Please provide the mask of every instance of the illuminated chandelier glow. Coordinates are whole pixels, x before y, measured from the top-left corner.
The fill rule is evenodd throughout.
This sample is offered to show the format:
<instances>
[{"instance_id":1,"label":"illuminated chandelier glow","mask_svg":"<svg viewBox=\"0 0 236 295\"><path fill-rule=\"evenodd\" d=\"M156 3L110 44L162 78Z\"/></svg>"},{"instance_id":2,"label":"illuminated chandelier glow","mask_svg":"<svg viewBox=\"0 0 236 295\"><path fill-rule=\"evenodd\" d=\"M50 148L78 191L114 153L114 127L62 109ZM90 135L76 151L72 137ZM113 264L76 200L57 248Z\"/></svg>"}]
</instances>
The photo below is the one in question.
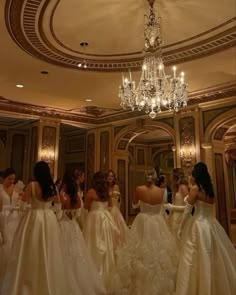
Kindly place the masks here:
<instances>
[{"instance_id":1,"label":"illuminated chandelier glow","mask_svg":"<svg viewBox=\"0 0 236 295\"><path fill-rule=\"evenodd\" d=\"M184 72L181 72L179 77L176 72L177 67L173 66L173 77L165 74L165 69L162 56L162 51L161 47L162 43L161 32L161 17L156 18L153 6L155 0L148 0L150 7L150 12L149 16L145 16L145 27L144 31L145 43L145 55L142 67L141 77L137 89L135 86L135 81L132 80L132 76L130 70L127 78L122 73L122 84L119 88L119 93L118 95L121 101L120 105L125 109L129 108L133 111L137 109L140 111L145 110L153 120L156 116L160 112L162 108L169 109L167 110L178 112L181 107L187 106L188 97L187 86L184 80Z\"/></svg>"}]
</instances>

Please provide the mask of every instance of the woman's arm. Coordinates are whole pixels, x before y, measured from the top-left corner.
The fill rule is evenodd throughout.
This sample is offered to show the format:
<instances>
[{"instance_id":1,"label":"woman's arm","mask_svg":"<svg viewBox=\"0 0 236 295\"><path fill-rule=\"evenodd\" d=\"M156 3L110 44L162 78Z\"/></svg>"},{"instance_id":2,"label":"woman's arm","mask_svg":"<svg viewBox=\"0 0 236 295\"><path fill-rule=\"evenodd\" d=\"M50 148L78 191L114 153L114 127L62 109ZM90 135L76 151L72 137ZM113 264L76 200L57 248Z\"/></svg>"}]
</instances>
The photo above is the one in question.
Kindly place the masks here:
<instances>
[{"instance_id":1,"label":"woman's arm","mask_svg":"<svg viewBox=\"0 0 236 295\"><path fill-rule=\"evenodd\" d=\"M134 194L132 205L133 208L135 209L139 207L139 202L140 204L139 200L140 201L139 193L140 189L141 188L137 187Z\"/></svg>"},{"instance_id":2,"label":"woman's arm","mask_svg":"<svg viewBox=\"0 0 236 295\"><path fill-rule=\"evenodd\" d=\"M89 210L90 208L91 201L93 196L93 190L91 189L89 189L86 194L85 196L84 207L85 209Z\"/></svg>"},{"instance_id":3,"label":"woman's arm","mask_svg":"<svg viewBox=\"0 0 236 295\"><path fill-rule=\"evenodd\" d=\"M195 185L191 187L189 195L187 199L187 202L191 205L195 205L193 204L197 201L199 189L196 185Z\"/></svg>"},{"instance_id":4,"label":"woman's arm","mask_svg":"<svg viewBox=\"0 0 236 295\"><path fill-rule=\"evenodd\" d=\"M189 194L189 190L187 186L183 184L181 184L179 188L179 191L183 197L187 196Z\"/></svg>"}]
</instances>

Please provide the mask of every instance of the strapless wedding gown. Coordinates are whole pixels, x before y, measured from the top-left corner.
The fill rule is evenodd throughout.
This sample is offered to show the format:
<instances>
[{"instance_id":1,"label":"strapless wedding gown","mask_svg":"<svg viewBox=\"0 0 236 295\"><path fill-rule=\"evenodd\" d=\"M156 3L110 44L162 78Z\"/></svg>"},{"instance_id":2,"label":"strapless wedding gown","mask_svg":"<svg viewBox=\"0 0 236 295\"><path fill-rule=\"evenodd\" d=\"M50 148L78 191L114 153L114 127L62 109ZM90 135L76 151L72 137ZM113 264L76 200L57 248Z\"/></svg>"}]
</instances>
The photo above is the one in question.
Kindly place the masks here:
<instances>
[{"instance_id":1,"label":"strapless wedding gown","mask_svg":"<svg viewBox=\"0 0 236 295\"><path fill-rule=\"evenodd\" d=\"M17 228L12 246L11 253L0 293L2 295L66 295L77 294L71 292L71 282L67 275L66 265L60 238L60 229L55 214L51 209L52 201L46 202L40 201L35 197L34 190L34 183L32 183L32 200L31 207L22 218Z\"/></svg>"},{"instance_id":2,"label":"strapless wedding gown","mask_svg":"<svg viewBox=\"0 0 236 295\"><path fill-rule=\"evenodd\" d=\"M62 243L65 254L67 258L67 271L72 279L74 280L75 292L76 295L100 295L105 294L105 289L103 286L102 280L98 273L96 268L89 254L81 231L76 219L80 214L80 209L73 209L71 210L65 210L61 219L59 223L61 230ZM71 217L70 219L67 214Z\"/></svg>"},{"instance_id":3,"label":"strapless wedding gown","mask_svg":"<svg viewBox=\"0 0 236 295\"><path fill-rule=\"evenodd\" d=\"M112 294L123 295L167 295L174 294L177 263L177 258L175 255L176 246L175 241L167 225L162 212L162 204L156 205L150 205L144 202L140 202L141 213L136 216L131 228L129 237L123 248L119 249L117 252L117 266L112 278L110 289Z\"/></svg>"},{"instance_id":4,"label":"strapless wedding gown","mask_svg":"<svg viewBox=\"0 0 236 295\"><path fill-rule=\"evenodd\" d=\"M129 232L129 229L121 213L118 200L117 198L112 197L112 206L110 210L110 212L114 220L116 225L120 232L120 237L122 245L125 241Z\"/></svg>"},{"instance_id":5,"label":"strapless wedding gown","mask_svg":"<svg viewBox=\"0 0 236 295\"><path fill-rule=\"evenodd\" d=\"M97 269L99 273L103 280L105 287L107 287L111 278L111 272L115 265L115 251L120 244L120 234L118 229L108 209L108 202L92 201L90 209L84 227L83 232L85 240L88 250Z\"/></svg>"},{"instance_id":6,"label":"strapless wedding gown","mask_svg":"<svg viewBox=\"0 0 236 295\"><path fill-rule=\"evenodd\" d=\"M3 245L0 245L0 284L1 284L6 268L7 263L9 258L11 248L15 232L21 218L21 215L19 211L19 193L15 190L13 190L13 193L11 199L6 192L1 184L0 189L0 198L2 201L3 206L2 211L3 217L4 215L5 230L7 242Z\"/></svg>"},{"instance_id":7,"label":"strapless wedding gown","mask_svg":"<svg viewBox=\"0 0 236 295\"><path fill-rule=\"evenodd\" d=\"M171 211L171 217L170 215L171 223L171 229L173 233L173 234L177 235L177 232L179 228L182 219L183 211L184 213L184 208L180 211L175 210ZM177 206L181 206L181 207L186 205L184 201L184 197L181 193L177 192L174 199L173 205Z\"/></svg>"},{"instance_id":8,"label":"strapless wedding gown","mask_svg":"<svg viewBox=\"0 0 236 295\"><path fill-rule=\"evenodd\" d=\"M214 216L214 210L213 205L200 201L196 202L194 215L186 225L182 244L183 246L180 257L180 261L177 276L176 295L231 295L236 294L236 251L221 225L219 223Z\"/></svg>"}]
</instances>

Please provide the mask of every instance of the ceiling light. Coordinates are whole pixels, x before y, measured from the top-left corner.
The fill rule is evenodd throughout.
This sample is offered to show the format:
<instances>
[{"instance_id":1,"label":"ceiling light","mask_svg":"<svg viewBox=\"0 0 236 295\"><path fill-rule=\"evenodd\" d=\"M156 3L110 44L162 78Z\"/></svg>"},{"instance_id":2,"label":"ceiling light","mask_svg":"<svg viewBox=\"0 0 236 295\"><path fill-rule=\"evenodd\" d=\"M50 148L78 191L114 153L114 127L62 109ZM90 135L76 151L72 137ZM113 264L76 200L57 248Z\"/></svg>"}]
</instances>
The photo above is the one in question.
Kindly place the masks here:
<instances>
[{"instance_id":1,"label":"ceiling light","mask_svg":"<svg viewBox=\"0 0 236 295\"><path fill-rule=\"evenodd\" d=\"M83 47L83 61L78 63L77 66L77 67L81 68L82 67L86 69L87 67L87 63L85 58L86 54L86 47L88 46L88 42L84 42L86 41L82 42L81 41L80 46Z\"/></svg>"},{"instance_id":2,"label":"ceiling light","mask_svg":"<svg viewBox=\"0 0 236 295\"><path fill-rule=\"evenodd\" d=\"M127 78L122 73L122 84L119 88L119 93L118 95L121 101L120 105L125 109L129 108L133 111L137 109L139 111L145 110L145 111L153 120L160 111L164 108L173 111L178 112L179 108L187 106L188 96L187 85L185 81L184 72L177 76L175 65L172 69L173 73L172 77L166 74L162 54L161 18L155 16L153 4L154 5L155 0L147 0L150 5L150 12L149 16L145 15L144 40L145 54L141 72L140 80L136 88L135 86L135 82L132 78L130 70Z\"/></svg>"},{"instance_id":3,"label":"ceiling light","mask_svg":"<svg viewBox=\"0 0 236 295\"><path fill-rule=\"evenodd\" d=\"M17 84L16 87L19 88L23 88L25 86L21 84Z\"/></svg>"},{"instance_id":4,"label":"ceiling light","mask_svg":"<svg viewBox=\"0 0 236 295\"><path fill-rule=\"evenodd\" d=\"M85 99L86 102L92 102L92 99Z\"/></svg>"}]
</instances>

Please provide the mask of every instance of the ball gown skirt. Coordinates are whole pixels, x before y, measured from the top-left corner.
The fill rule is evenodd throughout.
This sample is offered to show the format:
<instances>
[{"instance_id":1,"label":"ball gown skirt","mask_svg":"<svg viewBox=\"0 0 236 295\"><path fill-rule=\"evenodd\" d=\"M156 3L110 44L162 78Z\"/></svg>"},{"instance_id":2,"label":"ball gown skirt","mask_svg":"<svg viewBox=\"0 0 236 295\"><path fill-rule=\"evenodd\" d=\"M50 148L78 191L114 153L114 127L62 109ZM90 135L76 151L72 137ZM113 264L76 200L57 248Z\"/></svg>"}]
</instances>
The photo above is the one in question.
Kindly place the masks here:
<instances>
[{"instance_id":1,"label":"ball gown skirt","mask_svg":"<svg viewBox=\"0 0 236 295\"><path fill-rule=\"evenodd\" d=\"M141 212L136 217L131 228L129 237L123 248L119 249L117 252L117 266L113 274L110 286L110 290L112 294L123 295L164 295L174 294L177 263L176 246L175 241L167 225L162 212L162 204L158 205L151 205L141 202L140 201Z\"/></svg>"},{"instance_id":2,"label":"ball gown skirt","mask_svg":"<svg viewBox=\"0 0 236 295\"><path fill-rule=\"evenodd\" d=\"M62 218L59 223L61 230L62 243L65 254L67 258L67 269L70 273L70 277L74 280L75 291L77 295L99 295L106 294L101 277L100 277L96 268L90 256L85 243L84 238L81 231L79 226L76 220L76 211L80 211L79 210L68 210L64 211ZM72 218L71 220L67 214Z\"/></svg>"},{"instance_id":3,"label":"ball gown skirt","mask_svg":"<svg viewBox=\"0 0 236 295\"><path fill-rule=\"evenodd\" d=\"M0 245L0 286L2 281L4 274L6 270L6 266L9 258L11 248L15 232L21 218L21 214L17 208L19 207L19 193L15 190L14 190L11 198L9 197L3 188L2 186L0 189L0 196L3 205L2 212L4 219L6 238L7 242L3 245Z\"/></svg>"},{"instance_id":4,"label":"ball gown skirt","mask_svg":"<svg viewBox=\"0 0 236 295\"><path fill-rule=\"evenodd\" d=\"M119 208L119 205L117 199L113 198L112 199L112 207L110 208L110 212L118 229L119 229L121 242L123 245L126 240L129 233L129 229L123 217Z\"/></svg>"},{"instance_id":5,"label":"ball gown skirt","mask_svg":"<svg viewBox=\"0 0 236 295\"><path fill-rule=\"evenodd\" d=\"M55 214L51 209L51 202L44 202L37 200L35 196L32 196L32 208L28 210L22 218L15 233L10 256L0 293L2 295L72 295L76 294L71 291L73 288L70 278L68 279L65 259L61 245L60 230Z\"/></svg>"},{"instance_id":6,"label":"ball gown skirt","mask_svg":"<svg viewBox=\"0 0 236 295\"><path fill-rule=\"evenodd\" d=\"M115 252L117 248L121 243L120 238L120 234L118 229L108 209L108 202L93 201L84 226L83 232L85 240L88 250L97 269L99 273L103 280L106 289L111 279L110 275L115 265Z\"/></svg>"},{"instance_id":7,"label":"ball gown skirt","mask_svg":"<svg viewBox=\"0 0 236 295\"><path fill-rule=\"evenodd\" d=\"M236 251L221 225L219 223L214 216L214 210L213 205L205 203L201 201L196 201L194 217L190 218L183 235L182 248L177 276L176 295L231 295L236 294Z\"/></svg>"}]
</instances>

